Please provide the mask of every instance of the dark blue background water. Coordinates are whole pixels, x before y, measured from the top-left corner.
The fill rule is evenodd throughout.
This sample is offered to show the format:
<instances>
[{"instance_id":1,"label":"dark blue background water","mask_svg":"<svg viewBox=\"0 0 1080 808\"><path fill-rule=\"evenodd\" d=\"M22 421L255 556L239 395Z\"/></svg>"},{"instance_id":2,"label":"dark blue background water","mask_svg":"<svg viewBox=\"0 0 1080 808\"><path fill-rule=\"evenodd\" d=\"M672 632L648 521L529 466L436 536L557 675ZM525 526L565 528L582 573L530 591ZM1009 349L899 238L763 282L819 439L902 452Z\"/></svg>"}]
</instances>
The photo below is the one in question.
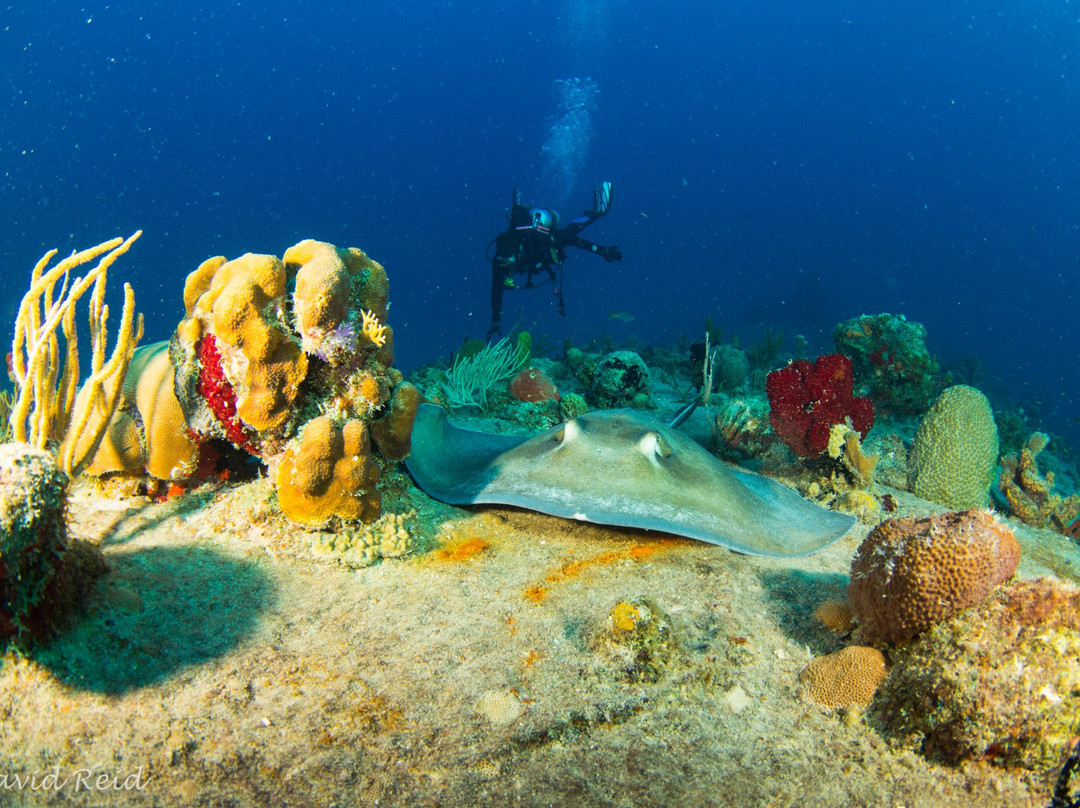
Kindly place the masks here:
<instances>
[{"instance_id":1,"label":"dark blue background water","mask_svg":"<svg viewBox=\"0 0 1080 808\"><path fill-rule=\"evenodd\" d=\"M147 340L166 339L182 315L182 278L210 255L282 251L304 236L364 249L389 270L400 366L408 370L487 330L489 276L484 247L503 226L511 187L573 216L590 205L594 182L613 180L617 194L611 214L584 233L593 240L620 245L627 258L617 265L574 250L566 266L567 318L557 318L549 289L508 294L504 320L579 341L608 332L662 343L700 334L706 316L748 345L768 326L808 336L813 353L830 351L834 323L864 313L896 312L927 325L930 347L943 361L980 356L999 404L1011 395L1055 431L1076 433L1080 205L1078 156L1080 13L1070 2L653 2L618 0L471 4L404 0L395 4L243 2L212 4L21 2L0 9L0 301L0 333L6 333L34 261L50 246L65 251L142 228L146 233L112 273L112 294L128 279L147 318ZM598 91L576 108L571 78L590 79ZM632 312L630 323L607 321L609 311Z\"/></svg>"}]
</instances>

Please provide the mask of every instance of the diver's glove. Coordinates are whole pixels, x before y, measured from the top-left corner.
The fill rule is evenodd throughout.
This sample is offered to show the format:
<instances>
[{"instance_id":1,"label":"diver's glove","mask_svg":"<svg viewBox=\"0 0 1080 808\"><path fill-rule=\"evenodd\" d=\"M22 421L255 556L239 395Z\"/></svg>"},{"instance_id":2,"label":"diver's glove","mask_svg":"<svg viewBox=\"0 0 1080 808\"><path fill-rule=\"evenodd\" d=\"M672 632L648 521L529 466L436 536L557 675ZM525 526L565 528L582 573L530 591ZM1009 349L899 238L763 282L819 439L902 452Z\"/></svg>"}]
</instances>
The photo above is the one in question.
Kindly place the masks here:
<instances>
[{"instance_id":1,"label":"diver's glove","mask_svg":"<svg viewBox=\"0 0 1080 808\"><path fill-rule=\"evenodd\" d=\"M612 245L610 246L600 247L598 253L608 262L622 261L623 256L617 245Z\"/></svg>"}]
</instances>

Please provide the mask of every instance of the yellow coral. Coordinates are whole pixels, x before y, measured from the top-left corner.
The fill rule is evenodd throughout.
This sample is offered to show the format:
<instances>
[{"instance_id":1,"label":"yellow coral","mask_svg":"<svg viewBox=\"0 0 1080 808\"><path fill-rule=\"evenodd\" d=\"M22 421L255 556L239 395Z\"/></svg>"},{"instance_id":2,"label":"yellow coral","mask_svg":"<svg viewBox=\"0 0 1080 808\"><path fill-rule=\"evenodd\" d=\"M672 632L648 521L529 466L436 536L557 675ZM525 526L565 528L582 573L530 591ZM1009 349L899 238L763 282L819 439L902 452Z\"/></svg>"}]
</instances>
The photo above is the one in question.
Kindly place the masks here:
<instances>
[{"instance_id":1,"label":"yellow coral","mask_svg":"<svg viewBox=\"0 0 1080 808\"><path fill-rule=\"evenodd\" d=\"M1080 512L1080 496L1073 494L1065 498L1053 492L1055 483L1053 471L1048 471L1044 476L1038 471L1037 456L1049 444L1049 436L1037 431L1027 439L1018 457L1014 452L1001 457L1002 472L999 478L999 487L1009 503L1011 515L1027 524L1037 527L1049 527L1064 533Z\"/></svg>"},{"instance_id":2,"label":"yellow coral","mask_svg":"<svg viewBox=\"0 0 1080 808\"><path fill-rule=\"evenodd\" d=\"M299 438L290 443L277 470L276 483L279 505L289 519L300 525L323 526L335 519L372 521L380 515L381 497L375 486L381 471L371 455L367 424L352 419L339 429L327 416L320 416L306 423Z\"/></svg>"},{"instance_id":3,"label":"yellow coral","mask_svg":"<svg viewBox=\"0 0 1080 808\"><path fill-rule=\"evenodd\" d=\"M399 461L408 456L411 450L411 433L416 414L423 397L418 388L407 382L402 382L395 387L392 394L390 410L387 414L372 424L372 438L383 457L391 461Z\"/></svg>"},{"instance_id":4,"label":"yellow coral","mask_svg":"<svg viewBox=\"0 0 1080 808\"><path fill-rule=\"evenodd\" d=\"M954 509L985 507L989 504L989 491L998 457L998 434L989 402L978 389L957 384L943 391L919 424L911 453L912 477L912 490L916 495Z\"/></svg>"},{"instance_id":5,"label":"yellow coral","mask_svg":"<svg viewBox=\"0 0 1080 808\"><path fill-rule=\"evenodd\" d=\"M412 552L414 544L408 523L417 515L415 509L402 513L386 513L373 523L354 527L350 526L335 533L317 534L313 541L313 552L318 556L331 556L352 567L368 566L381 558L401 558Z\"/></svg>"},{"instance_id":6,"label":"yellow coral","mask_svg":"<svg viewBox=\"0 0 1080 808\"><path fill-rule=\"evenodd\" d=\"M628 632L633 630L642 618L642 614L638 608L632 604L622 601L612 608L609 618L610 625L614 631Z\"/></svg>"},{"instance_id":7,"label":"yellow coral","mask_svg":"<svg viewBox=\"0 0 1080 808\"><path fill-rule=\"evenodd\" d=\"M884 655L876 648L861 646L849 646L834 653L815 658L801 673L799 679L803 683L805 696L810 700L828 707L842 707L852 704L863 706L869 705L886 674L886 667Z\"/></svg>"},{"instance_id":8,"label":"yellow coral","mask_svg":"<svg viewBox=\"0 0 1080 808\"><path fill-rule=\"evenodd\" d=\"M381 324L375 314L366 309L361 311L362 321L362 332L372 343L381 348L387 343L387 326Z\"/></svg>"},{"instance_id":9,"label":"yellow coral","mask_svg":"<svg viewBox=\"0 0 1080 808\"><path fill-rule=\"evenodd\" d=\"M222 370L235 390L237 415L248 425L259 432L280 432L293 415L293 407L308 369L308 359L287 335L280 321L280 308L285 290L286 276L284 264L274 256L248 253L234 260L222 263L212 258L189 276L185 288L185 303L192 315L178 326L178 336L188 340L187 350L194 353L195 347L191 340L208 331L214 335L221 358ZM192 321L199 321L204 324L197 328Z\"/></svg>"},{"instance_id":10,"label":"yellow coral","mask_svg":"<svg viewBox=\"0 0 1080 808\"><path fill-rule=\"evenodd\" d=\"M820 623L831 631L840 633L851 631L854 627L854 614L850 605L847 601L834 600L830 599L823 602L815 611L814 616Z\"/></svg>"}]
</instances>

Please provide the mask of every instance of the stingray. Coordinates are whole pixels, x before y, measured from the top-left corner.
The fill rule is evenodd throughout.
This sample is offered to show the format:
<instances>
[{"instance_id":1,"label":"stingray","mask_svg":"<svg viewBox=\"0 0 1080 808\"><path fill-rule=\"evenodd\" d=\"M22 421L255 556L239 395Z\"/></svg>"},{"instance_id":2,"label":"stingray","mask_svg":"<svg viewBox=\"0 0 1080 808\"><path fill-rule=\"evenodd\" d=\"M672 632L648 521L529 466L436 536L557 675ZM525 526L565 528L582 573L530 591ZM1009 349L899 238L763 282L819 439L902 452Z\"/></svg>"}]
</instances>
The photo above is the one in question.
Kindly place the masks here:
<instances>
[{"instance_id":1,"label":"stingray","mask_svg":"<svg viewBox=\"0 0 1080 808\"><path fill-rule=\"evenodd\" d=\"M694 441L668 426L630 410L593 411L530 437L476 432L451 425L443 408L425 403L419 408L412 432L412 450L405 464L419 487L433 498L453 505L492 504L515 506L555 516L594 523L670 533L729 548L742 554L777 557L806 556L843 538L856 522L853 517L821 508L768 477L727 466Z\"/></svg>"}]
</instances>

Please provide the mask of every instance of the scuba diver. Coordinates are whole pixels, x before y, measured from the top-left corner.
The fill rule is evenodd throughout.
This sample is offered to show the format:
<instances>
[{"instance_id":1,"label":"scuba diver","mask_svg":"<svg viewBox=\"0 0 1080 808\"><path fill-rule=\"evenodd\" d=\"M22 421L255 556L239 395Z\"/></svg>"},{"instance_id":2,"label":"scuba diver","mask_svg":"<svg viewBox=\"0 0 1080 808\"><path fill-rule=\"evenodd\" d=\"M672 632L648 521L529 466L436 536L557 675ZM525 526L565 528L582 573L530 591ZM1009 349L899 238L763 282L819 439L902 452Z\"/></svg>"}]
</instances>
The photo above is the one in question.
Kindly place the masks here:
<instances>
[{"instance_id":1,"label":"scuba diver","mask_svg":"<svg viewBox=\"0 0 1080 808\"><path fill-rule=\"evenodd\" d=\"M504 290L518 288L513 276L525 274L524 289L550 281L558 301L559 314L564 315L562 273L566 246L573 246L599 255L609 262L622 260L622 254L617 246L599 246L577 235L588 225L607 214L611 201L612 183L604 182L594 190L594 207L561 227L558 214L549 208L530 207L522 203L518 190L514 188L508 229L488 244L487 253L494 244L494 256L489 256L492 266L491 300L492 320L487 336L489 340L496 334L502 335L500 319ZM539 284L533 283L536 275L547 275Z\"/></svg>"}]
</instances>

